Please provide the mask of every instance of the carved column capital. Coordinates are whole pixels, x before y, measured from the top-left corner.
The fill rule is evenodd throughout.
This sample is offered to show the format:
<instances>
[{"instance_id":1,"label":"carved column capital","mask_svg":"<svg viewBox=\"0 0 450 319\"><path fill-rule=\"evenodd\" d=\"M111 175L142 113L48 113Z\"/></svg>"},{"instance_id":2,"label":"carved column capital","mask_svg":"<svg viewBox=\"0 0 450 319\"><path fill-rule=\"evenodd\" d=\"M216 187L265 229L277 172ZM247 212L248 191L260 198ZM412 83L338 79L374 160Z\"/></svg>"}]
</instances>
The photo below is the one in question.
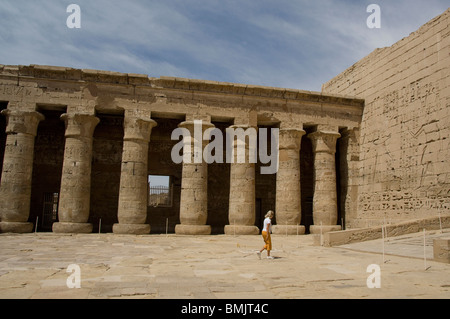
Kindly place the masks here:
<instances>
[{"instance_id":1,"label":"carved column capital","mask_svg":"<svg viewBox=\"0 0 450 319\"><path fill-rule=\"evenodd\" d=\"M203 133L206 129L215 127L211 122L202 120L188 120L190 121L185 121L180 123L178 126L178 127L183 128L187 128L191 133L192 134L194 133L195 125L201 125L202 129L202 131Z\"/></svg>"},{"instance_id":2,"label":"carved column capital","mask_svg":"<svg viewBox=\"0 0 450 319\"><path fill-rule=\"evenodd\" d=\"M100 121L95 115L87 114L70 114L66 113L62 114L60 118L64 121L66 126L65 137L68 138L72 137L75 138L92 138L95 128Z\"/></svg>"},{"instance_id":3,"label":"carved column capital","mask_svg":"<svg viewBox=\"0 0 450 319\"><path fill-rule=\"evenodd\" d=\"M306 133L304 130L295 128L284 128L279 130L279 148L282 149L289 149L300 150L301 144L301 139Z\"/></svg>"},{"instance_id":4,"label":"carved column capital","mask_svg":"<svg viewBox=\"0 0 450 319\"><path fill-rule=\"evenodd\" d=\"M157 126L157 123L153 119L140 117L130 116L125 116L124 121L124 140L127 141L134 140L138 140L148 142L150 141L151 132L153 128Z\"/></svg>"},{"instance_id":5,"label":"carved column capital","mask_svg":"<svg viewBox=\"0 0 450 319\"><path fill-rule=\"evenodd\" d=\"M31 111L27 112L6 109L1 111L1 114L5 116L7 120L6 134L15 133L20 133L29 135L36 136L39 122L46 118L40 113L35 111Z\"/></svg>"},{"instance_id":6,"label":"carved column capital","mask_svg":"<svg viewBox=\"0 0 450 319\"><path fill-rule=\"evenodd\" d=\"M316 153L325 152L331 154L335 154L336 150L336 145L337 139L342 136L340 133L332 131L315 131L317 132L310 133L307 137L311 139L313 147L313 152Z\"/></svg>"}]
</instances>

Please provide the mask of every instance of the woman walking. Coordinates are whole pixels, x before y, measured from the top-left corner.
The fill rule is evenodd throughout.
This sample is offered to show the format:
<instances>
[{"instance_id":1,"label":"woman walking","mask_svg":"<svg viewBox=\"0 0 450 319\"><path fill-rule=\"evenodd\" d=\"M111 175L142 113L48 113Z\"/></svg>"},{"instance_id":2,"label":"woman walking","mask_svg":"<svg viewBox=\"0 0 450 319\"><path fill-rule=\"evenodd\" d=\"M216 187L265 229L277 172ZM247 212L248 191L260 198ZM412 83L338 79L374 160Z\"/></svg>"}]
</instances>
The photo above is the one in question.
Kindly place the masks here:
<instances>
[{"instance_id":1,"label":"woman walking","mask_svg":"<svg viewBox=\"0 0 450 319\"><path fill-rule=\"evenodd\" d=\"M263 239L265 243L264 247L257 253L258 256L261 260L261 253L265 250L267 250L267 258L269 259L273 259L272 255L271 257L270 254L271 249L272 251L271 235L270 237L272 223L271 220L274 216L274 212L270 209L265 216L264 225L262 232Z\"/></svg>"}]
</instances>

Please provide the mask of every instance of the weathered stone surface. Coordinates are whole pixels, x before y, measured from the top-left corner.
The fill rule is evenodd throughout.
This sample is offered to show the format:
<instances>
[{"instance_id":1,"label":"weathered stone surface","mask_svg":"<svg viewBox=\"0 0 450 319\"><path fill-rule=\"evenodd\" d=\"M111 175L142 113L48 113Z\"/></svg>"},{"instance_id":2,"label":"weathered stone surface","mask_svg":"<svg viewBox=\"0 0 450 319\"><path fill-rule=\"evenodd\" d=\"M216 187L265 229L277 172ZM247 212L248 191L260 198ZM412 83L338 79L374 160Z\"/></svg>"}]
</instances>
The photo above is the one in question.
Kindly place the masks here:
<instances>
[{"instance_id":1,"label":"weathered stone surface","mask_svg":"<svg viewBox=\"0 0 450 319\"><path fill-rule=\"evenodd\" d=\"M385 221L393 223L450 213L450 129L449 122L450 116L449 99L450 41L449 24L450 10L447 10L392 46L378 49L323 85L323 93L328 94L349 94L365 99L364 115L356 137L358 142L353 156L357 156L357 160L351 160L352 188L357 187L357 195L353 190L352 203L346 200L346 226L354 228L379 225Z\"/></svg>"},{"instance_id":2,"label":"weathered stone surface","mask_svg":"<svg viewBox=\"0 0 450 319\"><path fill-rule=\"evenodd\" d=\"M326 232L340 229L340 226L336 226L337 222L337 188L335 158L337 138L341 135L334 131L319 130L308 135L313 144L314 160L314 185L313 216L314 224L310 228L310 232L315 233Z\"/></svg>"},{"instance_id":3,"label":"weathered stone surface","mask_svg":"<svg viewBox=\"0 0 450 319\"><path fill-rule=\"evenodd\" d=\"M34 227L33 223L23 222L15 222L4 221L0 222L0 232L3 233L30 233L32 232Z\"/></svg>"},{"instance_id":4,"label":"weathered stone surface","mask_svg":"<svg viewBox=\"0 0 450 319\"><path fill-rule=\"evenodd\" d=\"M6 131L7 135L3 163L3 170L1 178L0 195L0 232L31 232L33 225L28 222L30 207L31 185L35 136L39 122L44 119L43 115L37 112L27 112L4 110L1 112L7 119L7 124Z\"/></svg>"},{"instance_id":5,"label":"weathered stone surface","mask_svg":"<svg viewBox=\"0 0 450 319\"><path fill-rule=\"evenodd\" d=\"M446 263L450 263L450 238L441 238L439 239L434 239L433 244L433 248L434 260L437 261Z\"/></svg>"},{"instance_id":6,"label":"weathered stone surface","mask_svg":"<svg viewBox=\"0 0 450 319\"><path fill-rule=\"evenodd\" d=\"M98 117L88 114L63 114L61 119L65 121L66 129L65 135L66 137L62 174L58 215L59 222L53 224L53 231L61 233L85 233L92 232L92 225L87 224L89 217L90 205L91 164L93 136L94 130L99 121Z\"/></svg>"},{"instance_id":7,"label":"weathered stone surface","mask_svg":"<svg viewBox=\"0 0 450 319\"><path fill-rule=\"evenodd\" d=\"M389 298L450 298L450 281L448 265L428 259L429 270L423 271L421 235L413 236L403 244L389 246L389 262L383 265L381 254L370 253L370 242L360 243L344 247L314 247L312 237L317 235L295 236L273 235L273 260L259 259L254 252L262 245L261 236L165 236L149 235L143 236L108 234L81 234L75 235L40 233L19 235L0 234L0 297L6 299L14 298L25 299L66 299L163 298L208 298L253 299L261 303L261 299L310 298L334 299L337 295L342 298L370 299ZM369 274L366 267L377 262L382 267L381 280L381 289L369 289L367 285ZM71 274L66 271L70 264L79 264L81 272L81 289L69 289L66 284ZM419 258L411 254L405 247L418 248ZM173 314L180 313L180 309L175 309ZM443 236L448 237L448 228ZM399 256L403 251L407 254Z\"/></svg>"},{"instance_id":8,"label":"weathered stone surface","mask_svg":"<svg viewBox=\"0 0 450 319\"><path fill-rule=\"evenodd\" d=\"M122 223L114 224L113 227L113 232L116 234L129 234L140 235L149 234L151 230L151 226L149 224L145 224L145 220L143 223L137 223L141 221L142 220L137 220L135 223L131 224Z\"/></svg>"},{"instance_id":9,"label":"weathered stone surface","mask_svg":"<svg viewBox=\"0 0 450 319\"><path fill-rule=\"evenodd\" d=\"M201 136L202 140L196 140L194 121L186 121L179 124L179 128L186 128L190 133L190 138L184 138L185 147L189 146L191 151L189 155L189 160L183 162L182 167L181 195L180 200L180 224L176 225L175 230L176 234L191 235L207 235L211 234L211 227L206 225L208 214L208 184L208 165L201 154L203 149L207 142L203 138L203 134L207 129L215 127L210 122L202 121L201 126ZM194 159L196 152L200 152L201 160L199 164ZM197 145L202 145L202 150L196 150ZM188 149L184 148L185 152Z\"/></svg>"},{"instance_id":10,"label":"weathered stone surface","mask_svg":"<svg viewBox=\"0 0 450 319\"><path fill-rule=\"evenodd\" d=\"M93 225L89 223L75 222L56 222L58 223L54 223L52 228L53 232L58 233L83 233L88 234L86 233L91 233L93 229Z\"/></svg>"},{"instance_id":11,"label":"weathered stone surface","mask_svg":"<svg viewBox=\"0 0 450 319\"><path fill-rule=\"evenodd\" d=\"M148 146L150 139L152 130L157 124L155 121L149 118L140 117L130 113L126 113L124 124L124 139L122 157L121 175L119 193L118 216L118 224L113 225L113 232L121 234L146 234L150 233L150 225L145 224L147 219L148 195Z\"/></svg>"},{"instance_id":12,"label":"weathered stone surface","mask_svg":"<svg viewBox=\"0 0 450 319\"><path fill-rule=\"evenodd\" d=\"M226 223L240 225L245 233L258 233L255 223L261 223L260 212L256 212L256 199L261 203L260 209L275 209L275 178L262 177L253 163L237 164L230 168L231 164L214 164L212 178L208 176L209 165L184 163L184 169L171 162L170 151L174 143L170 142L170 131L182 122L188 126L196 120L202 120L206 128L218 125L223 132L231 125L244 129L250 126L256 130L261 125L286 128L301 126L302 122L357 127L361 117L363 101L305 91L238 84L164 77L155 80L146 76L94 70L83 70L61 67L31 65L27 66L0 66L0 101L0 108L12 112L33 112L39 109L53 118L62 114L67 123L65 137L58 136L58 145L44 146L45 142L51 143L50 133L59 134L58 130L49 131L50 120L46 122L44 133L39 140L39 160L33 164L43 171L35 172L33 222L42 215L44 194L59 194L59 224L54 225L55 231L88 232L90 224L100 230L114 231L114 226L123 223L124 227L117 227L116 232L133 232L129 225L137 225L136 233L150 228L140 226L155 220L157 232L165 231L167 222L169 232L174 230L176 225L204 225L212 223L216 233L223 233ZM172 207L148 207L147 202L147 188L146 177L150 174L171 176L173 190ZM146 121L152 115L165 126L156 141L147 141ZM279 207L293 205L295 209L285 208L294 224L298 223L297 198L291 203L290 194L285 201L279 201ZM17 161L4 161L3 171L20 170L19 174L29 174L31 167L20 166ZM297 181L285 181L286 192L298 193ZM60 168L62 172L52 173L52 182L45 186L43 173ZM94 122L84 121L85 117L97 117L103 122L99 130ZM60 147L65 143L64 157L54 153L54 147ZM28 130L33 128L23 124L23 119L18 118L14 125ZM292 156L291 151L282 150L281 158ZM330 112L331 104L335 104L332 117ZM48 224L44 226L48 231L53 225ZM7 127L0 123L2 131ZM123 123L125 131L120 129ZM219 182L226 178L226 183Z\"/></svg>"},{"instance_id":13,"label":"weathered stone surface","mask_svg":"<svg viewBox=\"0 0 450 319\"><path fill-rule=\"evenodd\" d=\"M211 226L207 225L203 225L197 224L199 225L193 224L179 224L175 226L175 233L178 235L210 235L211 233Z\"/></svg>"},{"instance_id":14,"label":"weathered stone surface","mask_svg":"<svg viewBox=\"0 0 450 319\"><path fill-rule=\"evenodd\" d=\"M385 234L386 238L399 236L407 234L416 233L420 232L424 229L428 230L439 230L443 228L450 228L450 216L446 216L444 217L430 217L422 219L418 219L392 224L363 228L351 229L339 231L332 231L324 234L323 241L323 245L328 246L336 246L353 243L373 240L382 238L383 234L382 228L384 228L386 232Z\"/></svg>"},{"instance_id":15,"label":"weathered stone surface","mask_svg":"<svg viewBox=\"0 0 450 319\"><path fill-rule=\"evenodd\" d=\"M276 187L276 211L277 225L272 226L273 233L288 234L294 235L298 233L302 234L306 231L304 226L296 227L301 224L301 197L300 174L300 157L301 141L302 137L306 132L300 129L281 129L279 136L279 166L277 174Z\"/></svg>"},{"instance_id":16,"label":"weathered stone surface","mask_svg":"<svg viewBox=\"0 0 450 319\"><path fill-rule=\"evenodd\" d=\"M250 157L249 146L246 141L235 138L233 142L234 152L235 158L231 164L230 177L229 215L228 215L229 225L226 225L224 229L225 234L237 234L242 235L255 234L259 233L258 227L254 226L255 222L255 164L250 162L249 155ZM238 145L243 145L246 152L245 163L238 163L237 156ZM238 125L240 126L231 126L231 128L242 128L246 129L251 126Z\"/></svg>"}]
</instances>

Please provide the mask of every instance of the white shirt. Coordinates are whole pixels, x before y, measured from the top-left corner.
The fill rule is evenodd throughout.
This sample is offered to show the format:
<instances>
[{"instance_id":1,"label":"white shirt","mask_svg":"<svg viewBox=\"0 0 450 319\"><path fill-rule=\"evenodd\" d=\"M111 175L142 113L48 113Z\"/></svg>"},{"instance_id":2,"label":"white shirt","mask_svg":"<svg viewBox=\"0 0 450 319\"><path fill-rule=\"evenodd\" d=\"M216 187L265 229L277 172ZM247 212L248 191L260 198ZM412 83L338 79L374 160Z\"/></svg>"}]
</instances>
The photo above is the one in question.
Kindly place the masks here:
<instances>
[{"instance_id":1,"label":"white shirt","mask_svg":"<svg viewBox=\"0 0 450 319\"><path fill-rule=\"evenodd\" d=\"M264 226L263 231L267 231L266 232L268 231L268 225L269 227L269 232L271 232L272 231L271 226L272 226L271 224L271 220L270 218L266 218L264 221Z\"/></svg>"}]
</instances>

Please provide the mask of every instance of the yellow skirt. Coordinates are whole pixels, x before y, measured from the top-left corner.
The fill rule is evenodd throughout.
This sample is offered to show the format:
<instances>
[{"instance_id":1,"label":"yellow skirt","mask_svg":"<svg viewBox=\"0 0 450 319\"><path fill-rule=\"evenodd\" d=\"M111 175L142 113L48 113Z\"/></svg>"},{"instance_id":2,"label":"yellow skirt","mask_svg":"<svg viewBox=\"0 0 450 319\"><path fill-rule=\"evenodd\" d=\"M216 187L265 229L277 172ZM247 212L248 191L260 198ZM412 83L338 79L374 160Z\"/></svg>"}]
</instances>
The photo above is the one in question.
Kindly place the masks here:
<instances>
[{"instance_id":1,"label":"yellow skirt","mask_svg":"<svg viewBox=\"0 0 450 319\"><path fill-rule=\"evenodd\" d=\"M265 243L264 248L265 249L268 251L272 250L272 246L270 233L266 232L267 231L262 231L262 235Z\"/></svg>"}]
</instances>

